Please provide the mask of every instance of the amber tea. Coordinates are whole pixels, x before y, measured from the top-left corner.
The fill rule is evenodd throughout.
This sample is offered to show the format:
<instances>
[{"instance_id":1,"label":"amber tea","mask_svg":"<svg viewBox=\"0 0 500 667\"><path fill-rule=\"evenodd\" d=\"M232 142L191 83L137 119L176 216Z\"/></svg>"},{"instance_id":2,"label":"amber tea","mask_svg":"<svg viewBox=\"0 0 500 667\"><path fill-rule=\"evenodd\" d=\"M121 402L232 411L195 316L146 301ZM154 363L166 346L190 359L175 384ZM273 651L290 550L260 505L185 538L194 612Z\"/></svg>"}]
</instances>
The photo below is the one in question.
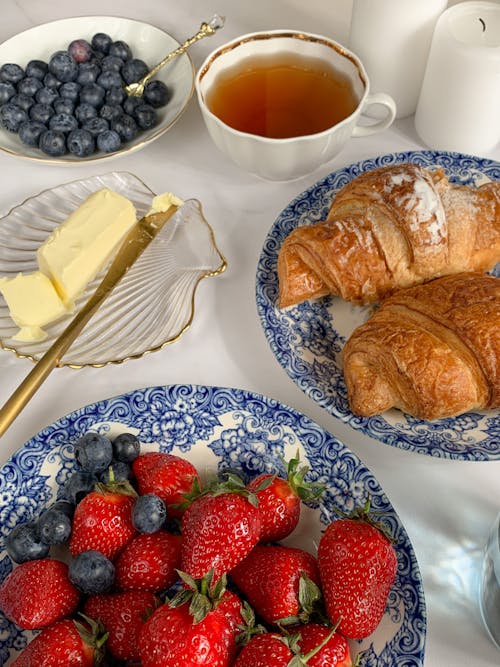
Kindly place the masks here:
<instances>
[{"instance_id":1,"label":"amber tea","mask_svg":"<svg viewBox=\"0 0 500 667\"><path fill-rule=\"evenodd\" d=\"M302 57L292 53L283 53L275 56L257 56L249 58L218 75L213 84L206 94L206 103L211 112L228 125L237 130L270 138L287 138L318 133L331 127L349 116L357 107L359 102L349 78L319 58Z\"/></svg>"}]
</instances>

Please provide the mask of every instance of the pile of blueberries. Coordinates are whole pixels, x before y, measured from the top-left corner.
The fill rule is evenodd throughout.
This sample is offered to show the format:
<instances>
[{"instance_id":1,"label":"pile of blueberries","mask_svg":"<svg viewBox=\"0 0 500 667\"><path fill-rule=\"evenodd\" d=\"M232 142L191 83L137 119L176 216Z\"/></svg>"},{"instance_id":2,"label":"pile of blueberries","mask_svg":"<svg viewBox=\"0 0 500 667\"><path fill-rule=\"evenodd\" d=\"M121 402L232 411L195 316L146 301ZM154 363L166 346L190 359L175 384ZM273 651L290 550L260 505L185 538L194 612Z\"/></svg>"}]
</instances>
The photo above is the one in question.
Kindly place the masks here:
<instances>
[{"instance_id":1,"label":"pile of blueberries","mask_svg":"<svg viewBox=\"0 0 500 667\"><path fill-rule=\"evenodd\" d=\"M157 109L166 105L171 98L171 89L158 79L147 83L142 97L128 96L124 89L126 85L140 80L150 70L144 61L134 57L128 43L114 40L106 33L96 33L89 42L82 38L71 42L67 49L55 52L47 62L32 59L24 69L17 64L7 63L0 66L0 127L17 134L24 144L38 148L50 157L58 157L69 153L77 157L86 157L98 150L107 153L118 151L123 145L133 140L141 131L150 129L159 122Z\"/></svg>"}]
</instances>

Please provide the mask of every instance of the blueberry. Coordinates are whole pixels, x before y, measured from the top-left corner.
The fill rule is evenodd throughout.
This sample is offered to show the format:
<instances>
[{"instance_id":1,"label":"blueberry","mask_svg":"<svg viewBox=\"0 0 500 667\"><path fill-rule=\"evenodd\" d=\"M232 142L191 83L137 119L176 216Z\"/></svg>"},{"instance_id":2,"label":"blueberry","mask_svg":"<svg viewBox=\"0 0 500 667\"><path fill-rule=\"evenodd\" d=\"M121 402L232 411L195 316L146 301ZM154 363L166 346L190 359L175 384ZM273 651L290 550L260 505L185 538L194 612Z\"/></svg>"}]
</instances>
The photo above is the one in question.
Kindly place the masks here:
<instances>
[{"instance_id":1,"label":"blueberry","mask_svg":"<svg viewBox=\"0 0 500 667\"><path fill-rule=\"evenodd\" d=\"M51 105L58 97L58 91L54 88L50 88L46 86L43 86L36 92L35 97L36 102L44 104Z\"/></svg>"},{"instance_id":2,"label":"blueberry","mask_svg":"<svg viewBox=\"0 0 500 667\"><path fill-rule=\"evenodd\" d=\"M83 128L89 132L95 138L100 134L105 131L109 129L109 124L107 120L101 117L97 117L90 119L83 124Z\"/></svg>"},{"instance_id":3,"label":"blueberry","mask_svg":"<svg viewBox=\"0 0 500 667\"><path fill-rule=\"evenodd\" d=\"M121 40L119 40L112 43L109 48L109 56L116 56L124 61L129 61L132 57L132 52L128 44Z\"/></svg>"},{"instance_id":4,"label":"blueberry","mask_svg":"<svg viewBox=\"0 0 500 667\"><path fill-rule=\"evenodd\" d=\"M123 103L127 96L122 86L116 86L111 88L107 90L105 98L106 103L115 106L120 105Z\"/></svg>"},{"instance_id":5,"label":"blueberry","mask_svg":"<svg viewBox=\"0 0 500 667\"><path fill-rule=\"evenodd\" d=\"M26 111L14 104L8 102L0 107L0 125L5 129L11 132L17 132L21 123L29 119Z\"/></svg>"},{"instance_id":6,"label":"blueberry","mask_svg":"<svg viewBox=\"0 0 500 667\"><path fill-rule=\"evenodd\" d=\"M40 135L39 147L43 152L52 157L58 157L63 155L67 152L66 148L65 133L50 129Z\"/></svg>"},{"instance_id":7,"label":"blueberry","mask_svg":"<svg viewBox=\"0 0 500 667\"><path fill-rule=\"evenodd\" d=\"M121 70L121 74L124 80L127 84L138 81L148 73L149 69L145 62L142 60L134 58L125 62Z\"/></svg>"},{"instance_id":8,"label":"blueberry","mask_svg":"<svg viewBox=\"0 0 500 667\"><path fill-rule=\"evenodd\" d=\"M111 129L115 130L119 135L122 141L127 142L131 141L137 136L139 129L136 122L132 116L124 113L111 122Z\"/></svg>"},{"instance_id":9,"label":"blueberry","mask_svg":"<svg viewBox=\"0 0 500 667\"><path fill-rule=\"evenodd\" d=\"M25 111L28 112L35 102L34 98L23 94L16 94L10 99L10 103L14 104Z\"/></svg>"},{"instance_id":10,"label":"blueberry","mask_svg":"<svg viewBox=\"0 0 500 667\"><path fill-rule=\"evenodd\" d=\"M140 97L130 96L123 102L123 108L126 113L134 117L136 107L143 105L145 101Z\"/></svg>"},{"instance_id":11,"label":"blueberry","mask_svg":"<svg viewBox=\"0 0 500 667\"><path fill-rule=\"evenodd\" d=\"M63 512L53 507L51 507L41 514L37 522L40 539L44 544L50 545L63 544L69 539L71 533L72 523L70 518Z\"/></svg>"},{"instance_id":12,"label":"blueberry","mask_svg":"<svg viewBox=\"0 0 500 667\"><path fill-rule=\"evenodd\" d=\"M102 71L96 82L106 90L108 90L112 88L119 87L123 84L123 81L120 73L113 70Z\"/></svg>"},{"instance_id":13,"label":"blueberry","mask_svg":"<svg viewBox=\"0 0 500 667\"><path fill-rule=\"evenodd\" d=\"M38 79L34 77L26 77L17 84L17 91L18 93L33 97L39 89L43 87L43 83Z\"/></svg>"},{"instance_id":14,"label":"blueberry","mask_svg":"<svg viewBox=\"0 0 500 667\"><path fill-rule=\"evenodd\" d=\"M68 53L73 59L76 63L84 63L89 61L91 57L92 53L92 47L86 40L82 39L76 39L71 42L68 47Z\"/></svg>"},{"instance_id":15,"label":"blueberry","mask_svg":"<svg viewBox=\"0 0 500 667\"><path fill-rule=\"evenodd\" d=\"M84 85L91 83L95 83L101 71L100 67L94 62L87 62L79 64L78 73L76 80L79 84Z\"/></svg>"},{"instance_id":16,"label":"blueberry","mask_svg":"<svg viewBox=\"0 0 500 667\"><path fill-rule=\"evenodd\" d=\"M35 120L44 124L48 124L49 120L54 114L54 109L50 106L46 104L36 103L30 108L29 115L32 120Z\"/></svg>"},{"instance_id":17,"label":"blueberry","mask_svg":"<svg viewBox=\"0 0 500 667\"><path fill-rule=\"evenodd\" d=\"M117 461L122 461L130 463L138 457L140 453L140 443L137 437L131 433L126 432L120 434L113 440L112 445L114 457Z\"/></svg>"},{"instance_id":18,"label":"blueberry","mask_svg":"<svg viewBox=\"0 0 500 667\"><path fill-rule=\"evenodd\" d=\"M97 116L97 111L96 107L91 105L87 103L83 103L76 107L74 111L74 115L78 122L82 125L87 121Z\"/></svg>"},{"instance_id":19,"label":"blueberry","mask_svg":"<svg viewBox=\"0 0 500 667\"><path fill-rule=\"evenodd\" d=\"M87 432L78 440L75 446L75 458L83 470L93 473L101 472L109 466L112 460L113 456L111 441L104 435L92 432Z\"/></svg>"},{"instance_id":20,"label":"blueberry","mask_svg":"<svg viewBox=\"0 0 500 667\"><path fill-rule=\"evenodd\" d=\"M92 154L95 150L95 142L91 133L86 129L75 129L68 134L67 145L69 152L78 157L86 157ZM94 121L98 119L90 119Z\"/></svg>"},{"instance_id":21,"label":"blueberry","mask_svg":"<svg viewBox=\"0 0 500 667\"><path fill-rule=\"evenodd\" d=\"M114 582L115 568L112 562L101 553L95 550L88 550L76 555L69 564L68 575L70 580L76 588L85 594L91 595L103 593L110 589Z\"/></svg>"},{"instance_id":22,"label":"blueberry","mask_svg":"<svg viewBox=\"0 0 500 667\"><path fill-rule=\"evenodd\" d=\"M24 70L18 65L13 63L8 63L1 66L0 71L0 80L4 82L9 82L13 84L17 84L19 82L24 78L25 74Z\"/></svg>"},{"instance_id":23,"label":"blueberry","mask_svg":"<svg viewBox=\"0 0 500 667\"><path fill-rule=\"evenodd\" d=\"M111 45L113 42L112 38L106 33L97 33L92 37L91 44L94 50L99 51L105 54L107 54Z\"/></svg>"},{"instance_id":24,"label":"blueberry","mask_svg":"<svg viewBox=\"0 0 500 667\"><path fill-rule=\"evenodd\" d=\"M45 125L39 121L31 120L25 120L19 127L18 132L20 140L26 145L38 147L41 134L48 129Z\"/></svg>"},{"instance_id":25,"label":"blueberry","mask_svg":"<svg viewBox=\"0 0 500 667\"><path fill-rule=\"evenodd\" d=\"M80 103L88 103L96 107L100 107L104 101L105 91L102 87L95 83L91 83L83 86L80 92Z\"/></svg>"},{"instance_id":26,"label":"blueberry","mask_svg":"<svg viewBox=\"0 0 500 667\"><path fill-rule=\"evenodd\" d=\"M132 472L131 468L128 463L121 461L114 461L107 469L101 473L99 478L101 482L108 485L112 477L114 481L123 481L130 480L132 476Z\"/></svg>"},{"instance_id":27,"label":"blueberry","mask_svg":"<svg viewBox=\"0 0 500 667\"><path fill-rule=\"evenodd\" d=\"M113 106L109 104L104 104L99 111L99 117L106 119L109 123L116 118L124 112L121 106Z\"/></svg>"},{"instance_id":28,"label":"blueberry","mask_svg":"<svg viewBox=\"0 0 500 667\"><path fill-rule=\"evenodd\" d=\"M134 112L134 116L136 120L139 127L144 130L150 129L156 125L158 121L157 112L151 105L147 104L141 104L136 108Z\"/></svg>"},{"instance_id":29,"label":"blueberry","mask_svg":"<svg viewBox=\"0 0 500 667\"><path fill-rule=\"evenodd\" d=\"M108 130L98 135L97 140L97 146L100 151L107 153L118 151L121 147L121 139L119 135L116 131L112 130Z\"/></svg>"},{"instance_id":30,"label":"blueberry","mask_svg":"<svg viewBox=\"0 0 500 667\"><path fill-rule=\"evenodd\" d=\"M117 56L111 55L106 55L101 62L101 67L102 71L113 71L120 72L124 64L124 60L123 60Z\"/></svg>"},{"instance_id":31,"label":"blueberry","mask_svg":"<svg viewBox=\"0 0 500 667\"><path fill-rule=\"evenodd\" d=\"M48 64L49 72L52 73L61 83L72 81L76 79L78 72L78 68L77 64L67 51L58 51L51 56Z\"/></svg>"},{"instance_id":32,"label":"blueberry","mask_svg":"<svg viewBox=\"0 0 500 667\"><path fill-rule=\"evenodd\" d=\"M3 80L0 84L0 105L6 103L10 98L16 94L16 90L12 83L8 82L3 82Z\"/></svg>"},{"instance_id":33,"label":"blueberry","mask_svg":"<svg viewBox=\"0 0 500 667\"><path fill-rule=\"evenodd\" d=\"M43 80L48 71L48 66L46 62L39 60L32 60L27 63L26 69L26 76L30 77L34 77L40 80Z\"/></svg>"},{"instance_id":34,"label":"blueberry","mask_svg":"<svg viewBox=\"0 0 500 667\"><path fill-rule=\"evenodd\" d=\"M75 81L71 81L62 84L58 90L59 96L65 99L69 99L75 103L77 101L81 88L80 84Z\"/></svg>"},{"instance_id":35,"label":"blueberry","mask_svg":"<svg viewBox=\"0 0 500 667\"><path fill-rule=\"evenodd\" d=\"M49 88L59 89L61 82L55 75L50 72L48 72L45 76L43 80L44 85Z\"/></svg>"},{"instance_id":36,"label":"blueberry","mask_svg":"<svg viewBox=\"0 0 500 667\"><path fill-rule=\"evenodd\" d=\"M37 526L34 522L17 525L9 534L6 539L6 549L8 554L13 561L17 563L22 563L31 560L35 560L45 558L48 554L49 550L49 546L41 542Z\"/></svg>"},{"instance_id":37,"label":"blueberry","mask_svg":"<svg viewBox=\"0 0 500 667\"><path fill-rule=\"evenodd\" d=\"M75 105L73 101L67 98L57 98L53 103L53 108L55 113L62 113L72 115L75 111Z\"/></svg>"},{"instance_id":38,"label":"blueberry","mask_svg":"<svg viewBox=\"0 0 500 667\"><path fill-rule=\"evenodd\" d=\"M61 512L67 516L68 518L72 520L75 510L75 505L71 502L67 500L58 500L50 506L50 509L56 511Z\"/></svg>"},{"instance_id":39,"label":"blueberry","mask_svg":"<svg viewBox=\"0 0 500 667\"><path fill-rule=\"evenodd\" d=\"M164 501L159 497L154 494L146 494L138 497L132 508L132 523L135 529L141 533L154 533L161 529L165 522L167 517L167 511Z\"/></svg>"},{"instance_id":40,"label":"blueberry","mask_svg":"<svg viewBox=\"0 0 500 667\"><path fill-rule=\"evenodd\" d=\"M49 128L56 131L69 133L70 132L78 127L78 122L74 116L67 114L63 113L59 113L52 116L49 121Z\"/></svg>"},{"instance_id":41,"label":"blueberry","mask_svg":"<svg viewBox=\"0 0 500 667\"><path fill-rule=\"evenodd\" d=\"M94 489L97 479L94 474L84 471L76 471L68 479L63 488L64 498L71 503L77 504Z\"/></svg>"},{"instance_id":42,"label":"blueberry","mask_svg":"<svg viewBox=\"0 0 500 667\"><path fill-rule=\"evenodd\" d=\"M171 98L171 90L161 81L157 80L153 80L145 86L144 94L143 96L145 101L155 108L158 108L166 105Z\"/></svg>"}]
</instances>

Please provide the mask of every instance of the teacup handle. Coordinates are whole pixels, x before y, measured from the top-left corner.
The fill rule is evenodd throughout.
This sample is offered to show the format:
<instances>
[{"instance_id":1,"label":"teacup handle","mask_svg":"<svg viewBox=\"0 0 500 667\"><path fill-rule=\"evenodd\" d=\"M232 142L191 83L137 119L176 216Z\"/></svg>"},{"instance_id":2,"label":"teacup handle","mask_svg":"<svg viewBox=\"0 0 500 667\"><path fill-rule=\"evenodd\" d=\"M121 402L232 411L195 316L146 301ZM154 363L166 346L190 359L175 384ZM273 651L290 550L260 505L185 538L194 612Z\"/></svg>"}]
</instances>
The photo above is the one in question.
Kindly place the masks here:
<instances>
[{"instance_id":1,"label":"teacup handle","mask_svg":"<svg viewBox=\"0 0 500 667\"><path fill-rule=\"evenodd\" d=\"M392 97L384 93L375 93L367 96L363 110L370 105L374 104L378 104L386 107L387 111L386 117L375 123L366 126L356 125L353 130L352 137L362 137L374 134L388 128L394 121L396 114L396 104Z\"/></svg>"}]
</instances>

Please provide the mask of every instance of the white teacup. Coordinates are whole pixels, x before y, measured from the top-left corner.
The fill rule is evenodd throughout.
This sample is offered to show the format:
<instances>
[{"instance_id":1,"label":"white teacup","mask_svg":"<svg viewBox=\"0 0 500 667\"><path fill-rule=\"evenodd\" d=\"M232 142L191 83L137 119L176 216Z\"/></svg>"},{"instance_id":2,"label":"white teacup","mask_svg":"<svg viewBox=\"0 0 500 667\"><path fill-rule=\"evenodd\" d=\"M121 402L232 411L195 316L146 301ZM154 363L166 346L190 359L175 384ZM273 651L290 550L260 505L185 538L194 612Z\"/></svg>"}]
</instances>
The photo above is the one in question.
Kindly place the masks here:
<instances>
[{"instance_id":1,"label":"white teacup","mask_svg":"<svg viewBox=\"0 0 500 667\"><path fill-rule=\"evenodd\" d=\"M390 126L396 115L395 101L385 93L369 94L369 78L359 58L347 49L329 38L297 31L274 30L243 35L213 51L205 60L197 74L195 83L199 104L208 130L217 147L242 168L265 179L281 181L295 179L309 174L338 154L350 138L367 136L383 130ZM322 131L289 138L272 138L238 130L225 123L209 109L206 99L218 76L237 66L244 60L267 57L271 58L284 53L290 53L307 58L320 59L329 68L333 67L347 77L352 85L357 104L353 112L342 120ZM375 104L386 108L386 117L370 125L358 125L359 117L367 106Z\"/></svg>"}]
</instances>

